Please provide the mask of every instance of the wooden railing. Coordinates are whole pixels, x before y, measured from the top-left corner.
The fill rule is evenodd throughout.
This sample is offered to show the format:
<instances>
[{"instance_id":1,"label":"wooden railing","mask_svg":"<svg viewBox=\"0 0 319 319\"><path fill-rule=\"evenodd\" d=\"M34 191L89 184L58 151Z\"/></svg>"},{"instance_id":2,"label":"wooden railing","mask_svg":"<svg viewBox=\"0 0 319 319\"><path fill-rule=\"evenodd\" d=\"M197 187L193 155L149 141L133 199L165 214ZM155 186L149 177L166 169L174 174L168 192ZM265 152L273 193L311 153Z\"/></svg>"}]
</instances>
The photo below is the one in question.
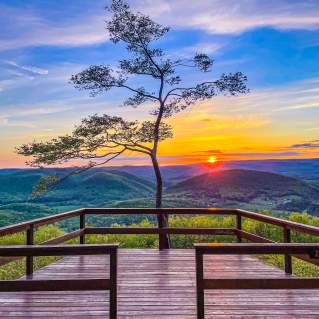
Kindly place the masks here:
<instances>
[{"instance_id":1,"label":"wooden railing","mask_svg":"<svg viewBox=\"0 0 319 319\"><path fill-rule=\"evenodd\" d=\"M283 244L277 243L245 244L224 244L215 243L210 244L195 244L196 258L196 279L197 301L197 319L205 319L205 308L204 291L207 289L290 289L319 289L319 278L296 278L292 277L288 278L216 278L204 278L204 255L208 255L249 254L260 254L308 255L310 258L319 260L319 244Z\"/></svg>"},{"instance_id":2,"label":"wooden railing","mask_svg":"<svg viewBox=\"0 0 319 319\"><path fill-rule=\"evenodd\" d=\"M0 291L3 292L30 291L67 291L90 290L109 290L109 319L116 319L117 315L117 251L118 245L69 245L53 246L35 245L31 247L24 245L21 246L0 246L0 256L11 257L26 257L30 260L35 256L58 256L81 255L97 255L104 254L110 256L109 279L98 278L90 279L71 279L39 280L32 279L32 275L27 275L27 280L0 280ZM27 271L32 273L31 268Z\"/></svg>"},{"instance_id":3,"label":"wooden railing","mask_svg":"<svg viewBox=\"0 0 319 319\"><path fill-rule=\"evenodd\" d=\"M160 237L172 234L197 235L230 235L236 237L238 242L246 241L260 243L274 243L270 239L245 231L242 227L243 218L246 218L277 226L282 228L282 241L288 243L291 241L291 231L300 232L315 236L319 236L319 228L312 226L285 220L270 216L238 209L202 208L164 208L160 209L144 208L85 208L29 221L0 228L0 236L26 231L26 245L34 245L34 231L39 227L75 217L79 217L79 229L48 241L41 243L41 245L56 245L77 237L80 239L80 244L85 244L85 236L91 234L156 234ZM235 220L234 227L230 228L174 228L170 227L166 228L154 227L149 228L115 227L86 227L86 217L90 215L122 215L120 214L135 215L155 215L159 214L174 215L203 215L214 216L223 215L234 216ZM292 255L287 253L285 256L285 269L286 273L292 273ZM27 256L26 263L27 275L31 275L33 270L33 256ZM311 258L305 254L298 254L296 257L317 265L319 265L318 259ZM13 260L17 260L17 257L8 257L4 258L0 258L0 266Z\"/></svg>"}]
</instances>

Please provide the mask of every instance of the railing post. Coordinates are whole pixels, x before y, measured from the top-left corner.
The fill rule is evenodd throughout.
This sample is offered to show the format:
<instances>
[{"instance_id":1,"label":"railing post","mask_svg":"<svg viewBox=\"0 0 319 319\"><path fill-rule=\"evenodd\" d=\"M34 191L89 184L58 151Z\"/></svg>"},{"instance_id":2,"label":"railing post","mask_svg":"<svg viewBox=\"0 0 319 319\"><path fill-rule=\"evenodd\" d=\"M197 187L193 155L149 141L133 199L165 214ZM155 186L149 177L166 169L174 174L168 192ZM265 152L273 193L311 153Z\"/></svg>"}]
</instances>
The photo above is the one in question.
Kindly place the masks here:
<instances>
[{"instance_id":1,"label":"railing post","mask_svg":"<svg viewBox=\"0 0 319 319\"><path fill-rule=\"evenodd\" d=\"M110 255L110 280L109 301L109 318L112 319L116 319L117 317L117 248L111 250Z\"/></svg>"},{"instance_id":2,"label":"railing post","mask_svg":"<svg viewBox=\"0 0 319 319\"><path fill-rule=\"evenodd\" d=\"M27 230L26 233L26 244L29 245L33 245L34 243L34 227L32 223ZM33 273L33 256L27 256L26 259L26 274L27 276L31 276Z\"/></svg>"},{"instance_id":3,"label":"railing post","mask_svg":"<svg viewBox=\"0 0 319 319\"><path fill-rule=\"evenodd\" d=\"M195 248L196 256L196 292L197 312L197 319L204 319L204 304L204 294L203 283L204 277L203 258L203 254L199 250Z\"/></svg>"},{"instance_id":4,"label":"railing post","mask_svg":"<svg viewBox=\"0 0 319 319\"><path fill-rule=\"evenodd\" d=\"M169 235L164 233L159 233L159 249L161 250L170 248L170 244ZM157 215L158 222L158 226L159 230L168 227L168 214L166 214L162 213Z\"/></svg>"},{"instance_id":5,"label":"railing post","mask_svg":"<svg viewBox=\"0 0 319 319\"><path fill-rule=\"evenodd\" d=\"M242 217L239 212L238 214L237 212L236 217L236 226L237 230L242 230ZM237 235L237 242L240 243L242 242L242 238L238 233Z\"/></svg>"},{"instance_id":6,"label":"railing post","mask_svg":"<svg viewBox=\"0 0 319 319\"><path fill-rule=\"evenodd\" d=\"M291 255L287 254L285 254L284 259L285 259L285 263L284 268L285 266L285 272L288 274L292 274L292 259ZM285 243L290 243L291 241L291 232L289 228L285 227L283 229L283 239Z\"/></svg>"},{"instance_id":7,"label":"railing post","mask_svg":"<svg viewBox=\"0 0 319 319\"><path fill-rule=\"evenodd\" d=\"M84 212L80 214L80 229L84 230L85 228L85 212ZM85 234L81 234L80 237L80 244L85 244Z\"/></svg>"}]
</instances>

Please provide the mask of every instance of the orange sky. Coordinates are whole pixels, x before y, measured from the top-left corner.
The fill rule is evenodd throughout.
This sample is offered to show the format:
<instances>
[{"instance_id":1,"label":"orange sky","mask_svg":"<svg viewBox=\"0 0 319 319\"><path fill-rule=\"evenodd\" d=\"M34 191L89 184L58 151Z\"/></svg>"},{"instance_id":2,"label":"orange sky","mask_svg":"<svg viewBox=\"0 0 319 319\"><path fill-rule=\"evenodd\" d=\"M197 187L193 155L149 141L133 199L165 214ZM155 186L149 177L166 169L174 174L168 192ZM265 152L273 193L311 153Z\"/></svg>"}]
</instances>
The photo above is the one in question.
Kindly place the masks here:
<instances>
[{"instance_id":1,"label":"orange sky","mask_svg":"<svg viewBox=\"0 0 319 319\"><path fill-rule=\"evenodd\" d=\"M214 100L201 103L169 120L174 129L174 138L161 143L159 153L162 164L182 164L204 162L211 156L215 156L219 161L232 160L263 159L279 158L283 159L294 158L311 158L318 157L318 146L315 141L319 130L317 117L311 117L313 109L309 107L289 108L291 87L284 87L280 90L276 89L269 92L257 91L243 97L237 97L231 98L221 97ZM71 120L67 117L54 125L60 130L39 129L38 127L31 129L27 133L16 131L9 137L2 136L0 145L2 152L1 167L16 167L23 166L24 158L14 153L14 147L21 143L35 140L45 140L57 135L67 133L72 127ZM129 153L127 157L123 157L111 165L134 165L149 164L149 160L140 156L140 154ZM52 119L57 114L53 114L45 120L51 123L48 127L52 127ZM295 83L292 88L303 87L306 83ZM129 109L116 108L114 112L124 112ZM78 114L75 123L80 120L83 114ZM280 109L273 102L275 100L280 102ZM262 99L265 95L271 96L266 101ZM313 82L309 86L316 86L318 82ZM303 143L308 145L302 147Z\"/></svg>"}]
</instances>

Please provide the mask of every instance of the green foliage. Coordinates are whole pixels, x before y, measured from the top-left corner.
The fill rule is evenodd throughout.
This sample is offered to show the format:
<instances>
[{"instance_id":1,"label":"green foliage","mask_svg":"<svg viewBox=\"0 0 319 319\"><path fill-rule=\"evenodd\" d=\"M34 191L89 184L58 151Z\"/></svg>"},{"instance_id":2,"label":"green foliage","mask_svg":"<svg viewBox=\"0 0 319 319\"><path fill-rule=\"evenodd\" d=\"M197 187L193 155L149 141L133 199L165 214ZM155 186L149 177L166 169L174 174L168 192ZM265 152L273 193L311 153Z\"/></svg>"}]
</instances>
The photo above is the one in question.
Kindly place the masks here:
<instances>
[{"instance_id":1,"label":"green foliage","mask_svg":"<svg viewBox=\"0 0 319 319\"><path fill-rule=\"evenodd\" d=\"M13 204L2 205L0 208L0 227L3 226L17 223L50 215L52 215L55 211L51 209L45 205L41 204L25 203L11 203Z\"/></svg>"},{"instance_id":2,"label":"green foliage","mask_svg":"<svg viewBox=\"0 0 319 319\"><path fill-rule=\"evenodd\" d=\"M86 242L91 244L114 243L119 243L121 248L154 248L158 247L158 236L154 235L121 235L123 234L118 235L86 235ZM146 219L138 224L133 224L129 226L133 228L136 227L155 227L155 225ZM112 227L121 227L124 225L117 224L113 224Z\"/></svg>"},{"instance_id":3,"label":"green foliage","mask_svg":"<svg viewBox=\"0 0 319 319\"><path fill-rule=\"evenodd\" d=\"M86 235L86 243L91 244L119 243L122 248L158 248L158 235ZM172 215L169 219L170 227L201 228L228 228L235 227L235 218L232 216L200 216L178 215ZM233 242L237 240L234 236L182 235L171 235L172 248L192 248L194 243L203 242ZM243 230L280 242L283 236L281 228L245 218L244 217L242 225ZM0 267L0 279L9 279L16 278L25 274L25 262L21 260ZM295 258L293 258L293 270L295 275L302 276L319 277L319 272L318 267ZM35 232L35 242L38 243L60 236L64 233L58 226L47 226L41 227ZM294 214L281 216L289 220L319 227L319 218L305 213L292 213ZM25 233L21 232L16 234L5 236L0 238L0 245L10 245L25 244ZM271 256L258 256L266 262L283 269L284 265L283 256L269 255ZM301 233L295 234L293 231L292 242L319 242L319 237L312 236ZM35 269L38 269L58 259L54 257L39 257L35 259ZM129 227L156 227L156 223L146 218L140 222L132 224ZM121 227L126 225L116 223L111 226L115 227ZM70 241L76 243L77 239Z\"/></svg>"},{"instance_id":4,"label":"green foliage","mask_svg":"<svg viewBox=\"0 0 319 319\"><path fill-rule=\"evenodd\" d=\"M58 183L59 179L56 175L49 175L47 176L41 177L36 185L33 187L31 195L31 198L35 198L40 196L49 191L52 187Z\"/></svg>"},{"instance_id":5,"label":"green foliage","mask_svg":"<svg viewBox=\"0 0 319 319\"><path fill-rule=\"evenodd\" d=\"M177 215L170 217L169 222L170 227L198 228L230 228L234 227L234 217L222 217L200 216L196 216L192 217L188 215L182 216ZM194 243L203 242L234 242L235 239L234 236L227 236L217 235L213 236L203 235L171 235L171 241L173 248L192 248Z\"/></svg>"},{"instance_id":6,"label":"green foliage","mask_svg":"<svg viewBox=\"0 0 319 319\"><path fill-rule=\"evenodd\" d=\"M304 277L319 277L319 266L314 265L293 257L292 262L293 274L297 276ZM284 269L284 257L279 255L265 255L263 256L259 256L259 259L260 258L266 262L279 268Z\"/></svg>"},{"instance_id":7,"label":"green foliage","mask_svg":"<svg viewBox=\"0 0 319 319\"><path fill-rule=\"evenodd\" d=\"M12 171L0 174L0 226L46 216L52 214L85 207L155 207L154 195L154 183L137 176L113 169L101 168L94 168L78 175L70 176L56 187L49 192L40 197L27 201L33 187L42 176L55 175L60 178L71 171L67 169L39 169ZM276 174L262 173L263 179L258 178L260 172L245 171L240 173L239 179L233 174L228 175L228 179L222 178L225 174L214 173L214 177L221 183L210 184L203 190L195 183L191 183L191 179L187 179L188 191L181 191L171 187L169 193L163 196L163 207L238 207L259 212L261 208L283 216L289 211L297 196L300 200L296 210L303 211L305 207L314 207L308 211L315 214L319 210L314 208L319 196L315 190L307 184L300 181ZM110 225L114 223L128 224L141 222L146 216L131 215L121 216L89 216L89 222L97 226ZM63 229L68 230L74 229L78 226L78 222L63 223ZM133 171L140 176L140 171ZM288 209L277 209L283 206ZM151 222L156 220L154 218L150 217ZM283 195L283 189L288 193Z\"/></svg>"},{"instance_id":8,"label":"green foliage","mask_svg":"<svg viewBox=\"0 0 319 319\"><path fill-rule=\"evenodd\" d=\"M14 279L25 275L25 258L19 260L11 262L5 265L0 267L0 280L5 280ZM37 230L34 235L34 239L35 243L40 243L48 240L54 238L58 237L64 234L62 230L55 226L45 226L47 227L42 227ZM26 236L25 232L22 232L14 234L5 236L0 238L0 245L21 245L26 244ZM34 260L34 269L36 270L41 268L59 259L58 257L35 257Z\"/></svg>"},{"instance_id":9,"label":"green foliage","mask_svg":"<svg viewBox=\"0 0 319 319\"><path fill-rule=\"evenodd\" d=\"M319 191L311 185L299 179L273 173L252 170L236 169L231 169L207 174L199 175L185 180L168 188L167 192L171 195L180 195L180 197L191 197L195 199L201 198L202 202L202 206L225 207L239 207L243 209L254 210L261 208L277 212L290 211L308 211L314 214L318 212L317 204L319 197Z\"/></svg>"}]
</instances>

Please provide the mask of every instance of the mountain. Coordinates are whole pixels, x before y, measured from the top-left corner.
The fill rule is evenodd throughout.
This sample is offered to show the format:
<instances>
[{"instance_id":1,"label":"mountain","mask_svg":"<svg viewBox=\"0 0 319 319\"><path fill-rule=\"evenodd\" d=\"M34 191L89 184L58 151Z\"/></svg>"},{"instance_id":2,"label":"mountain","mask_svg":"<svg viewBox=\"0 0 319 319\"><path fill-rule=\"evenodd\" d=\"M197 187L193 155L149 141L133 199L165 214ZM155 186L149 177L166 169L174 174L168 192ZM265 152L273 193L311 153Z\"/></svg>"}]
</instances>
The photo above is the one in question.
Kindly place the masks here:
<instances>
[{"instance_id":1,"label":"mountain","mask_svg":"<svg viewBox=\"0 0 319 319\"><path fill-rule=\"evenodd\" d=\"M252 170L235 169L233 170L224 170L196 176L181 182L167 189L168 194L183 194L183 196L190 196L197 199L201 198L204 206L221 206L228 207L259 208L276 210L293 211L301 211L306 210L311 213L318 214L319 208L319 190L307 183L299 179L278 174Z\"/></svg>"},{"instance_id":2,"label":"mountain","mask_svg":"<svg viewBox=\"0 0 319 319\"><path fill-rule=\"evenodd\" d=\"M53 190L42 196L31 201L29 197L33 187L37 183L40 178L49 174L55 174L59 176L63 176L71 170L69 169L25 169L20 170L6 170L6 172L0 173L0 227L6 225L24 221L82 207L110 207L115 203L127 200L136 200L141 197L145 201L153 201L154 185L150 182L128 173L114 170L96 169L89 170L77 175L73 175L66 179ZM95 219L108 225L118 221L118 216L112 217L112 216ZM78 220L70 220L65 227L72 229L78 226ZM122 221L132 222L123 216Z\"/></svg>"},{"instance_id":3,"label":"mountain","mask_svg":"<svg viewBox=\"0 0 319 319\"><path fill-rule=\"evenodd\" d=\"M251 160L229 161L218 162L214 164L207 163L186 165L169 165L161 166L161 170L165 186L171 186L186 179L209 172L214 172L224 170L239 169L263 171L275 173L298 178L312 182L319 187L319 163L319 159L291 159L287 160ZM153 182L155 181L153 170L152 166L121 166L120 168L112 167L102 168L108 170L117 169L135 175Z\"/></svg>"},{"instance_id":4,"label":"mountain","mask_svg":"<svg viewBox=\"0 0 319 319\"><path fill-rule=\"evenodd\" d=\"M161 170L163 177L164 184L167 186L171 186L186 179L209 172L214 172L223 170L240 169L263 171L275 173L298 178L309 181L315 181L319 180L319 159L313 159L266 160L251 160L229 161L223 161L212 164L207 163L186 165L162 165ZM147 165L141 166L128 166L110 166L91 169L99 172L105 171L110 172L114 171L117 172L119 171L134 175L154 183L155 179L152 166ZM0 175L10 175L14 173L29 171L34 171L34 169L0 169ZM56 169L52 168L40 170L46 173L64 174L73 168L64 168Z\"/></svg>"},{"instance_id":5,"label":"mountain","mask_svg":"<svg viewBox=\"0 0 319 319\"><path fill-rule=\"evenodd\" d=\"M61 209L95 205L98 206L106 205L109 201L131 199L139 197L147 197L152 195L154 187L152 183L125 172L115 171L106 171L90 170L80 174L71 176L65 180L53 190L39 198L32 200L32 203L43 203L56 209ZM0 209L3 209L5 205L12 204L23 203L28 201L32 189L37 183L40 178L49 174L65 175L67 171L61 170L48 170L35 169L31 170L23 170L13 171L10 173L0 174Z\"/></svg>"},{"instance_id":6,"label":"mountain","mask_svg":"<svg viewBox=\"0 0 319 319\"><path fill-rule=\"evenodd\" d=\"M319 182L319 160L285 160L281 161L252 161L230 162L213 165L208 164L163 166L162 171L165 183L163 207L232 207L255 210L267 210L277 213L307 210L310 214L319 215ZM30 201L29 197L33 187L41 177L51 174L63 176L75 168L49 169L10 169L0 170L0 226L82 207L154 207L154 181L152 167L146 166L124 166L122 167L101 167L92 169L77 175L72 175L61 183L58 187L41 197ZM141 215L136 220L128 216L109 216L104 218L92 216L92 221L99 225L108 225L114 222L121 222L128 223L140 221ZM244 167L256 167L275 170L286 170L287 176L267 171L247 169L237 169L238 165ZM236 167L228 170L227 167ZM74 220L74 225L79 223Z\"/></svg>"}]
</instances>

